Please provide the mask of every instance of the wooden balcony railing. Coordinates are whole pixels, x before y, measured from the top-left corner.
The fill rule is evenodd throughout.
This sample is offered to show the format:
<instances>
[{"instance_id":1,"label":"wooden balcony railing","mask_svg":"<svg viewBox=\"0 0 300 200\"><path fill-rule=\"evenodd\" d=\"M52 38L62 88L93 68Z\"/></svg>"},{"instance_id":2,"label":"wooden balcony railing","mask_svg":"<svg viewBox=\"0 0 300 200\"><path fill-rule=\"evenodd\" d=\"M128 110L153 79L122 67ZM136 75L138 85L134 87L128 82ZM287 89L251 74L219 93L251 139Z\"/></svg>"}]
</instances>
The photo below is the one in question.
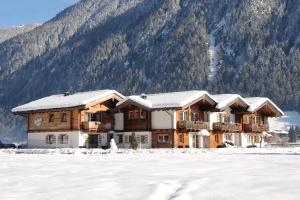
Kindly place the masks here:
<instances>
[{"instance_id":1,"label":"wooden balcony railing","mask_svg":"<svg viewBox=\"0 0 300 200\"><path fill-rule=\"evenodd\" d=\"M82 122L82 129L86 131L96 132L101 131L107 131L112 130L112 126L111 123L105 123L93 121L85 121L87 122Z\"/></svg>"},{"instance_id":2,"label":"wooden balcony railing","mask_svg":"<svg viewBox=\"0 0 300 200\"><path fill-rule=\"evenodd\" d=\"M243 128L245 132L261 132L266 131L268 130L268 126L265 124L243 124Z\"/></svg>"},{"instance_id":3,"label":"wooden balcony railing","mask_svg":"<svg viewBox=\"0 0 300 200\"><path fill-rule=\"evenodd\" d=\"M221 122L216 122L214 123L213 124L213 129L214 131L231 132L241 132L242 130L242 125L241 123L237 123Z\"/></svg>"},{"instance_id":4,"label":"wooden balcony railing","mask_svg":"<svg viewBox=\"0 0 300 200\"><path fill-rule=\"evenodd\" d=\"M189 121L185 120L183 121L178 121L178 124L177 125L179 129L195 130L208 129L209 129L209 122L197 121Z\"/></svg>"}]
</instances>

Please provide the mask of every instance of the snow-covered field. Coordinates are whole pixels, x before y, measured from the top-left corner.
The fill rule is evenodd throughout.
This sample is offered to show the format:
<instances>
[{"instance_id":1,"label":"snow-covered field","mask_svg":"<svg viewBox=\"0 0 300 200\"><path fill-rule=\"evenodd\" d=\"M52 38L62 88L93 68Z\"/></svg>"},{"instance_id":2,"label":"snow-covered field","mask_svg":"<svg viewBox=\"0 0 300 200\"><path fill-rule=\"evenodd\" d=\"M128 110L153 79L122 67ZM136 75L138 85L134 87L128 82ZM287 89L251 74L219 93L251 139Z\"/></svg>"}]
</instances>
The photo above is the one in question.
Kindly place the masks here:
<instances>
[{"instance_id":1,"label":"snow-covered field","mask_svg":"<svg viewBox=\"0 0 300 200\"><path fill-rule=\"evenodd\" d=\"M300 191L300 148L256 149L233 149L199 150L188 149L176 150L169 149L163 150L140 150L136 152L131 150L120 150L112 152L101 150L78 150L74 149L52 150L0 150L0 199L28 199L32 200L49 199L96 199L105 200L116 199L121 200L130 199L147 199L151 200L170 199L178 199L182 200L191 199L201 200L210 199L259 199L285 199L299 199Z\"/></svg>"}]
</instances>

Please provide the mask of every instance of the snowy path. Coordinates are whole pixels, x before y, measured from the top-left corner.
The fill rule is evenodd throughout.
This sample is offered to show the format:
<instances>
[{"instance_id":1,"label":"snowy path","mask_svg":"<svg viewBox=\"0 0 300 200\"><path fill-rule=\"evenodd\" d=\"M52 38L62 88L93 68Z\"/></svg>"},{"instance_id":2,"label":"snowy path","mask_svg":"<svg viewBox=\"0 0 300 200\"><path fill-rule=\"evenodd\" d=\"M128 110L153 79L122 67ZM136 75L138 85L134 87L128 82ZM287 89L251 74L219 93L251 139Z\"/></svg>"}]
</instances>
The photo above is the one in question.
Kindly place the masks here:
<instances>
[{"instance_id":1,"label":"snowy path","mask_svg":"<svg viewBox=\"0 0 300 200\"><path fill-rule=\"evenodd\" d=\"M294 152L287 149L280 154L267 155L265 151L255 150L248 150L244 151L238 150L196 151L168 151L160 151L149 153L140 153L134 154L129 152L121 154L105 154L91 155L73 154L69 155L55 154L15 154L0 152L0 195L2 200L23 199L37 200L44 199L61 199L65 200L88 199L103 199L107 200L116 199L128 200L136 199L159 200L176 200L235 199L299 199L300 189L300 158L299 149Z\"/></svg>"}]
</instances>

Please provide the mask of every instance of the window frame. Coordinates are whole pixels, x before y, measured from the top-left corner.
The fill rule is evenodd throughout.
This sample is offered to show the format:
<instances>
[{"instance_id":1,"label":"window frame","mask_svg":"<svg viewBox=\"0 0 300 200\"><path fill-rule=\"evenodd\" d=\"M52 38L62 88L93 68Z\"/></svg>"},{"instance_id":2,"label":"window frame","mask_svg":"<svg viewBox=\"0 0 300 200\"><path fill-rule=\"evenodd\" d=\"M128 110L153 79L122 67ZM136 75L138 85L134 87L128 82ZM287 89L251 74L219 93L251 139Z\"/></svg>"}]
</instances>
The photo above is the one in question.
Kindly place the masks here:
<instances>
[{"instance_id":1,"label":"window frame","mask_svg":"<svg viewBox=\"0 0 300 200\"><path fill-rule=\"evenodd\" d=\"M53 134L50 134L46 135L46 144L56 144L56 136Z\"/></svg>"},{"instance_id":2,"label":"window frame","mask_svg":"<svg viewBox=\"0 0 300 200\"><path fill-rule=\"evenodd\" d=\"M49 113L48 116L48 121L49 123L53 123L55 121L55 117L54 113Z\"/></svg>"},{"instance_id":3,"label":"window frame","mask_svg":"<svg viewBox=\"0 0 300 200\"><path fill-rule=\"evenodd\" d=\"M183 133L179 133L178 136L178 142L180 143L184 143L184 134Z\"/></svg>"},{"instance_id":4,"label":"window frame","mask_svg":"<svg viewBox=\"0 0 300 200\"><path fill-rule=\"evenodd\" d=\"M218 134L217 135L216 133L214 138L216 143L219 143L219 139Z\"/></svg>"},{"instance_id":5,"label":"window frame","mask_svg":"<svg viewBox=\"0 0 300 200\"><path fill-rule=\"evenodd\" d=\"M69 142L69 138L68 134L59 134L58 137L58 143L61 144L68 144Z\"/></svg>"},{"instance_id":6,"label":"window frame","mask_svg":"<svg viewBox=\"0 0 300 200\"><path fill-rule=\"evenodd\" d=\"M148 144L148 136L146 135L141 135L141 144Z\"/></svg>"},{"instance_id":7,"label":"window frame","mask_svg":"<svg viewBox=\"0 0 300 200\"><path fill-rule=\"evenodd\" d=\"M192 112L192 116L191 117L193 118L190 120L194 122L201 121L200 117L200 113L196 113Z\"/></svg>"},{"instance_id":8,"label":"window frame","mask_svg":"<svg viewBox=\"0 0 300 200\"><path fill-rule=\"evenodd\" d=\"M63 112L65 113L61 113L61 122L65 123L68 122L67 115L67 113Z\"/></svg>"},{"instance_id":9,"label":"window frame","mask_svg":"<svg viewBox=\"0 0 300 200\"><path fill-rule=\"evenodd\" d=\"M179 117L180 121L188 121L189 119L189 111L187 110L183 111L180 111L179 113Z\"/></svg>"},{"instance_id":10,"label":"window frame","mask_svg":"<svg viewBox=\"0 0 300 200\"><path fill-rule=\"evenodd\" d=\"M118 143L120 144L124 143L123 134L119 134L117 135L118 137Z\"/></svg>"},{"instance_id":11,"label":"window frame","mask_svg":"<svg viewBox=\"0 0 300 200\"><path fill-rule=\"evenodd\" d=\"M170 144L171 142L171 137L167 134L159 134L157 140L158 143L161 144Z\"/></svg>"}]
</instances>

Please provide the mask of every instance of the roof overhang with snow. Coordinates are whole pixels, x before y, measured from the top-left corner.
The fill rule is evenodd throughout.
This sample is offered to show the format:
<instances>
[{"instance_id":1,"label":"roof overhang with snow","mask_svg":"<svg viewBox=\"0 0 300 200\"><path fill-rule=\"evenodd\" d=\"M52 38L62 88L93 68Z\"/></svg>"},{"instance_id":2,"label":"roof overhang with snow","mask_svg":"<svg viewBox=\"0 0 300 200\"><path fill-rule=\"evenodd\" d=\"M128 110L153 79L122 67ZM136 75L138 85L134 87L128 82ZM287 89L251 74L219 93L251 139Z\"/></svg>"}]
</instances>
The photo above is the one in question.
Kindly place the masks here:
<instances>
[{"instance_id":1,"label":"roof overhang with snow","mask_svg":"<svg viewBox=\"0 0 300 200\"><path fill-rule=\"evenodd\" d=\"M280 108L276 106L276 104L269 99L264 97L248 97L250 98L245 98L245 99L248 103L251 106L248 108L248 112L253 112L251 113L257 112L261 113L267 116L274 117L280 117L284 115L284 113Z\"/></svg>"},{"instance_id":2,"label":"roof overhang with snow","mask_svg":"<svg viewBox=\"0 0 300 200\"><path fill-rule=\"evenodd\" d=\"M119 102L115 108L116 110L121 109L131 104L140 107L144 108L146 110L158 110L179 109L183 109L188 107L196 103L200 103L209 105L214 106L217 104L216 100L208 93L205 91L184 91L180 92L163 93L155 94L149 94L141 96L135 95L137 96L130 96Z\"/></svg>"},{"instance_id":3,"label":"roof overhang with snow","mask_svg":"<svg viewBox=\"0 0 300 200\"><path fill-rule=\"evenodd\" d=\"M216 95L212 95L217 101L218 103L216 107L217 110L218 108L221 112L222 111L229 107L233 110L240 111L247 111L247 109L249 106L249 105L245 99L239 95L237 94L218 94Z\"/></svg>"},{"instance_id":4,"label":"roof overhang with snow","mask_svg":"<svg viewBox=\"0 0 300 200\"><path fill-rule=\"evenodd\" d=\"M52 110L71 109L81 108L84 109L93 105L110 100L116 101L120 101L125 98L122 94L114 90L99 90L95 91L82 92L71 94L59 94L46 97L39 99L17 107L13 108L12 111L15 114L24 114L34 112L39 112Z\"/></svg>"}]
</instances>

